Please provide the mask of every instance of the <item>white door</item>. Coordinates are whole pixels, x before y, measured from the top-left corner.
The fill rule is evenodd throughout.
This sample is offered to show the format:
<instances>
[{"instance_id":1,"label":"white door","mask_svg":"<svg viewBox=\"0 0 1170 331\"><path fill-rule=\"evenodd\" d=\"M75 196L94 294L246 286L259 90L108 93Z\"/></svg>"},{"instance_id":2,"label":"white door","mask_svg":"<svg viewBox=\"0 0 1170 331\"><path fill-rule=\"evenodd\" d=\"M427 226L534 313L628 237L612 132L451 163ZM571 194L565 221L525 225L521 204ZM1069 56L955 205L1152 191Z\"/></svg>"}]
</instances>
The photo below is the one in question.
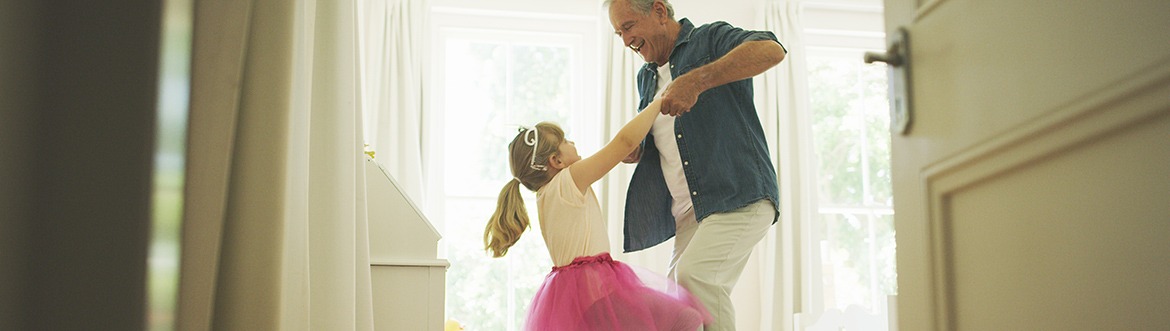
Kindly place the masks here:
<instances>
[{"instance_id":1,"label":"white door","mask_svg":"<svg viewBox=\"0 0 1170 331\"><path fill-rule=\"evenodd\" d=\"M906 134L894 133L892 156L898 256L898 323L900 330L1170 330L1170 0L1070 0L1048 1L1004 0L885 0L888 37L901 25L909 30L911 123Z\"/></svg>"}]
</instances>

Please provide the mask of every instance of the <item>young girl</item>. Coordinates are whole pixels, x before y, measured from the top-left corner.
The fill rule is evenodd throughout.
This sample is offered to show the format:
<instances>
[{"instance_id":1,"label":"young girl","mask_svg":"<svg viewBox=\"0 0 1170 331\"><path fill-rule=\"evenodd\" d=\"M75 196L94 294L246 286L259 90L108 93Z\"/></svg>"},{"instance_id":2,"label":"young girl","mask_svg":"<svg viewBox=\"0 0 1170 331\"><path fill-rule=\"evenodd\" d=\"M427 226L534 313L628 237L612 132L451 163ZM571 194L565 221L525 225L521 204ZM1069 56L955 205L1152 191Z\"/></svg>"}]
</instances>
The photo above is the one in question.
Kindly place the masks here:
<instances>
[{"instance_id":1,"label":"young girl","mask_svg":"<svg viewBox=\"0 0 1170 331\"><path fill-rule=\"evenodd\" d=\"M565 139L563 131L554 124L543 122L530 129L522 129L509 145L511 170L514 178L501 190L496 211L488 223L484 234L485 248L495 257L503 256L530 224L519 190L521 184L536 193L541 232L554 265L529 307L525 330L697 330L702 324L710 322L710 314L684 289L660 276L641 274L655 279L641 279L629 266L610 258L606 224L591 184L602 177L635 149L647 134L659 111L659 101L654 101L621 129L617 136L597 153L584 159L579 156L573 142ZM642 282L650 280L669 285L669 289L659 290L648 287Z\"/></svg>"}]
</instances>

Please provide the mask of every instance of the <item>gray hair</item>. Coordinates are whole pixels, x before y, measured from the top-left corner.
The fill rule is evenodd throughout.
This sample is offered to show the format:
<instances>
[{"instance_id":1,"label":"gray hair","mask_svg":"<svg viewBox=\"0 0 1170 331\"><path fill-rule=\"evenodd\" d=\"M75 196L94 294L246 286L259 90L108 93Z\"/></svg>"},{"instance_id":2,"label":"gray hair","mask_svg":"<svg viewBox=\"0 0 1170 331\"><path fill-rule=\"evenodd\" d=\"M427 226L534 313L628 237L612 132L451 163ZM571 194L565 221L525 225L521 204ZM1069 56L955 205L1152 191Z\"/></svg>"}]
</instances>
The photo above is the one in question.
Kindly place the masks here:
<instances>
[{"instance_id":1,"label":"gray hair","mask_svg":"<svg viewBox=\"0 0 1170 331\"><path fill-rule=\"evenodd\" d=\"M635 11L642 14L647 15L651 14L653 8L653 4L657 1L659 1L663 3L667 11L668 18L674 20L674 12L673 7L669 1L669 0L624 0L630 3L631 8ZM607 8L615 1L613 0L604 0L602 5Z\"/></svg>"}]
</instances>

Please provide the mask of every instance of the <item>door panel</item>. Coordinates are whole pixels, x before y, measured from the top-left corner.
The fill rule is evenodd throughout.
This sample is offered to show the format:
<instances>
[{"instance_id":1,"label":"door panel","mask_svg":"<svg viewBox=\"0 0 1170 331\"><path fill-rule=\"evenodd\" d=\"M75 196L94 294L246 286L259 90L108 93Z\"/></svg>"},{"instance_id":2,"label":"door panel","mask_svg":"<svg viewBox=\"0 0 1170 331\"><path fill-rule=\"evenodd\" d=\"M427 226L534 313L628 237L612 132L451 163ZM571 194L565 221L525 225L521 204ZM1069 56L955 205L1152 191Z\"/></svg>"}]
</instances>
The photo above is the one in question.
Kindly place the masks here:
<instances>
[{"instance_id":1,"label":"door panel","mask_svg":"<svg viewBox=\"0 0 1170 331\"><path fill-rule=\"evenodd\" d=\"M924 124L913 127L923 136L939 135L945 139L935 140L932 155L940 158L1010 129L1023 122L1074 103L1085 96L1167 60L1170 52L1170 0L1126 1L1126 7L1110 1L1087 0L1045 1L1049 6L1035 5L1036 1L1002 0L942 0L910 26L915 94L915 121Z\"/></svg>"},{"instance_id":2,"label":"door panel","mask_svg":"<svg viewBox=\"0 0 1170 331\"><path fill-rule=\"evenodd\" d=\"M944 238L948 239L941 249L950 257L943 269L951 296L954 330L1072 330L1163 329L1170 324L1170 315L1165 314L1170 295L1166 277L1170 274L1170 253L1165 240L1170 237L1169 204L1170 181L1151 180L1149 174L1170 177L1170 144L1166 143L1170 130L1170 116L1161 116L1151 123L1139 123L1051 154L1033 153L1037 158L1009 170L986 177L968 176L969 182L940 192Z\"/></svg>"},{"instance_id":3,"label":"door panel","mask_svg":"<svg viewBox=\"0 0 1170 331\"><path fill-rule=\"evenodd\" d=\"M1170 329L1170 318L1163 313L1170 305L1170 283L1163 280L1170 271L1170 248L1164 242L1170 235L1170 97L1170 29L1166 24L1170 1L1153 0L1114 2L1083 0L1048 2L1008 0L948 0L942 1L886 0L887 32L907 26L910 38L912 125L907 135L894 135L892 155L898 253L898 322L901 330L1033 330Z\"/></svg>"}]
</instances>

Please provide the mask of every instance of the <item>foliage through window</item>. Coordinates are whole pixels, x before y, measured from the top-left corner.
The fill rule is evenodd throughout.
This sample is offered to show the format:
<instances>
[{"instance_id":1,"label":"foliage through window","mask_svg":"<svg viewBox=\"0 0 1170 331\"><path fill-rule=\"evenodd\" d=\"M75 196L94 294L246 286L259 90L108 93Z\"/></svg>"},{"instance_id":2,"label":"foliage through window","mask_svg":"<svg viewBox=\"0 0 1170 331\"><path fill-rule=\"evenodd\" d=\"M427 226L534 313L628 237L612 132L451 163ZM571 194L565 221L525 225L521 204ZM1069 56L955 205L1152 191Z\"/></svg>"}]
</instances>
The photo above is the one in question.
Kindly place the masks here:
<instances>
[{"instance_id":1,"label":"foliage through window","mask_svg":"<svg viewBox=\"0 0 1170 331\"><path fill-rule=\"evenodd\" d=\"M860 62L861 52L835 52L809 50L810 103L812 107L813 130L818 176L818 219L812 224L819 261L812 261L822 276L813 281L821 283L821 298L825 309L837 308L843 310L851 303L874 310L885 305L886 296L896 293L893 215L889 164L890 156L889 121L884 67L867 65Z\"/></svg>"}]
</instances>

